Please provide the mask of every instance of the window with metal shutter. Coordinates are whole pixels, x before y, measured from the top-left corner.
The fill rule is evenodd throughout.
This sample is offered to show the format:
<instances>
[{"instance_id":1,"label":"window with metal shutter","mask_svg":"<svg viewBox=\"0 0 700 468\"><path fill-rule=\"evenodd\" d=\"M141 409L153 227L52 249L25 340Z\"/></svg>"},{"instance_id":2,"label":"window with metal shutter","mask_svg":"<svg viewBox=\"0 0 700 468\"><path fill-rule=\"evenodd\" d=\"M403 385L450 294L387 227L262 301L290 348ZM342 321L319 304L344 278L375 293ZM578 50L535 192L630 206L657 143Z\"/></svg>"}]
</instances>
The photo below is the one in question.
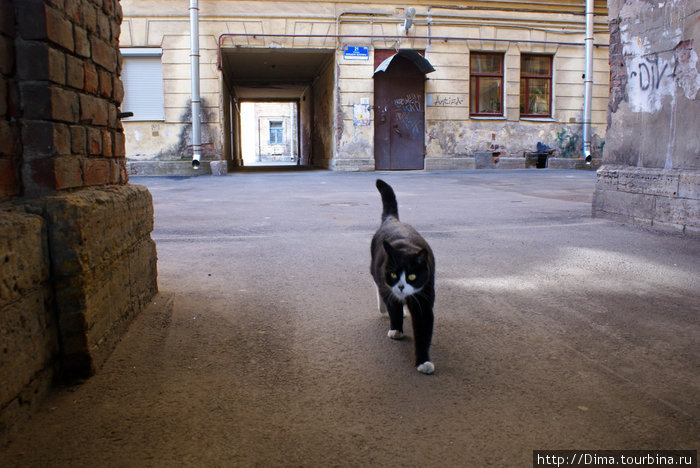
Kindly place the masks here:
<instances>
[{"instance_id":1,"label":"window with metal shutter","mask_svg":"<svg viewBox=\"0 0 700 468\"><path fill-rule=\"evenodd\" d=\"M164 121L164 113L163 81L160 55L147 54L143 52L135 54L122 49L123 61L121 78L124 86L124 97L121 107L122 112L133 112L134 116L123 120L136 121Z\"/></svg>"}]
</instances>

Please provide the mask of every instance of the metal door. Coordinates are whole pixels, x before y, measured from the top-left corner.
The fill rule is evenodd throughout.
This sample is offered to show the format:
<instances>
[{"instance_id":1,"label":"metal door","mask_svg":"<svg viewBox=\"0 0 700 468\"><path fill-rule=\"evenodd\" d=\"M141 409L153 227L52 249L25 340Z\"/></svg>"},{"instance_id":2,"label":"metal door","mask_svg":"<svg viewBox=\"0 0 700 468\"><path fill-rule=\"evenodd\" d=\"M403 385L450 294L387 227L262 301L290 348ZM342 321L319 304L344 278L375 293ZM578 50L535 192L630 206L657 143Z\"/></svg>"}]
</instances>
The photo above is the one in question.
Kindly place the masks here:
<instances>
[{"instance_id":1,"label":"metal door","mask_svg":"<svg viewBox=\"0 0 700 468\"><path fill-rule=\"evenodd\" d=\"M424 99L424 86L425 76L412 62L401 56L396 56L385 72L376 73L374 81L375 129L374 145L375 149L375 167L379 170L404 170L424 168L424 130L425 126Z\"/></svg>"}]
</instances>

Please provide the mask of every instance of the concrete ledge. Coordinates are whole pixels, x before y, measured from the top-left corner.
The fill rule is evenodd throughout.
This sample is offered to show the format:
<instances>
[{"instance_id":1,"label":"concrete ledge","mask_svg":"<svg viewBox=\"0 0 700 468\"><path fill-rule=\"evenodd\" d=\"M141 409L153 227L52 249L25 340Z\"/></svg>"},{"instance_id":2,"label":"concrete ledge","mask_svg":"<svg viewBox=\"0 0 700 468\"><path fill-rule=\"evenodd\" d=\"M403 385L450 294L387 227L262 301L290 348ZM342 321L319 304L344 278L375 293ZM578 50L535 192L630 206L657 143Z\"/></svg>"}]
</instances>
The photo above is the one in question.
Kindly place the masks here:
<instances>
[{"instance_id":1,"label":"concrete ledge","mask_svg":"<svg viewBox=\"0 0 700 468\"><path fill-rule=\"evenodd\" d=\"M618 166L604 166L598 171L592 209L593 215L623 222L652 227L656 230L680 232L695 236L700 230L700 172L687 170L682 171Z\"/></svg>"},{"instance_id":2,"label":"concrete ledge","mask_svg":"<svg viewBox=\"0 0 700 468\"><path fill-rule=\"evenodd\" d=\"M337 159L337 158L331 161L331 170L340 171L351 171L358 172L375 171L375 163L374 159Z\"/></svg>"},{"instance_id":3,"label":"concrete ledge","mask_svg":"<svg viewBox=\"0 0 700 468\"><path fill-rule=\"evenodd\" d=\"M473 157L456 157L452 158L448 157L442 158L425 158L425 171L450 170L475 170L475 161Z\"/></svg>"},{"instance_id":4,"label":"concrete ledge","mask_svg":"<svg viewBox=\"0 0 700 468\"><path fill-rule=\"evenodd\" d=\"M185 161L127 161L127 170L130 175L141 176L185 176L208 175L213 174L210 165L211 161L201 161L200 168L196 170L192 168L191 161L187 160Z\"/></svg>"}]
</instances>

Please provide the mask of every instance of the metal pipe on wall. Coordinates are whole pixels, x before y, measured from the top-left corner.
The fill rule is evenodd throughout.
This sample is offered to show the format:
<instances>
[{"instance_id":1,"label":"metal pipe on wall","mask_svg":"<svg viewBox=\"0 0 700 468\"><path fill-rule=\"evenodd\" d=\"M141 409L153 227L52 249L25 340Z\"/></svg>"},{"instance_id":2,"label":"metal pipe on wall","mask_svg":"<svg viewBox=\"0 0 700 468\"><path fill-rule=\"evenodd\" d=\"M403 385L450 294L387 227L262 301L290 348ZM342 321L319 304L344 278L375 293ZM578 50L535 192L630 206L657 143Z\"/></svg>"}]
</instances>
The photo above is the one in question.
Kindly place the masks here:
<instances>
[{"instance_id":1,"label":"metal pipe on wall","mask_svg":"<svg viewBox=\"0 0 700 468\"><path fill-rule=\"evenodd\" d=\"M586 0L585 37L585 61L584 84L583 128L583 153L586 164L590 164L592 159L591 148L591 126L592 104L593 70L593 46L594 0Z\"/></svg>"},{"instance_id":2,"label":"metal pipe on wall","mask_svg":"<svg viewBox=\"0 0 700 468\"><path fill-rule=\"evenodd\" d=\"M190 40L191 50L190 54L191 62L191 86L192 126L192 148L193 152L192 159L192 167L197 170L200 166L201 150L201 124L200 119L201 111L200 88L199 59L199 30L198 23L199 17L198 0L190 0Z\"/></svg>"}]
</instances>

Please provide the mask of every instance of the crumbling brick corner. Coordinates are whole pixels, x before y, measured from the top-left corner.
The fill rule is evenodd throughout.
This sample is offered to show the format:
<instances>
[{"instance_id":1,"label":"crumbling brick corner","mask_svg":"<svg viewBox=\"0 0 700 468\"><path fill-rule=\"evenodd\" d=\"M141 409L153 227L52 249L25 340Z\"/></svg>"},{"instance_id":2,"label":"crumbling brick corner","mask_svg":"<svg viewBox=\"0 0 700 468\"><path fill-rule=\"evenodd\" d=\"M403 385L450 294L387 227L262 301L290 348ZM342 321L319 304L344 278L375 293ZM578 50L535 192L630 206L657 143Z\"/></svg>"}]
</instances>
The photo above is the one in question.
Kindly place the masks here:
<instances>
[{"instance_id":1,"label":"crumbling brick corner","mask_svg":"<svg viewBox=\"0 0 700 468\"><path fill-rule=\"evenodd\" d=\"M153 201L146 187L128 185L123 130L117 115L123 96L120 74L119 34L122 15L119 0L0 0L0 435L24 417L42 400L56 376L84 378L95 373L111 352L132 319L143 310L157 292L156 249L150 235L153 228Z\"/></svg>"}]
</instances>

